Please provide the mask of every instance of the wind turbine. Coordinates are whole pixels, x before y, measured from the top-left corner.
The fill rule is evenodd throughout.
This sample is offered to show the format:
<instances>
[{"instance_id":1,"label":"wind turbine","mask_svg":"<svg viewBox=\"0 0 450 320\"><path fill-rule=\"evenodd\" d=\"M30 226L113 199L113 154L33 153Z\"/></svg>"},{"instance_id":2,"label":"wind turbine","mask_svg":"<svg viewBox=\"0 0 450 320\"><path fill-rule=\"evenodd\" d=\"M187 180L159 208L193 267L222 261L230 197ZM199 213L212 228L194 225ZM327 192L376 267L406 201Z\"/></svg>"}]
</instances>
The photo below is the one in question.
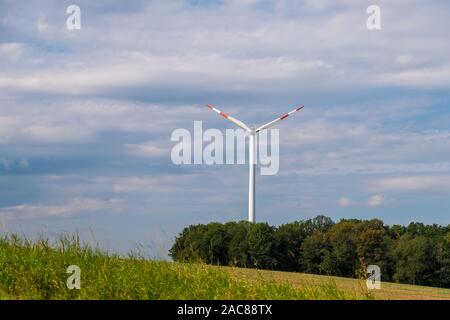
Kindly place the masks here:
<instances>
[{"instance_id":1,"label":"wind turbine","mask_svg":"<svg viewBox=\"0 0 450 320\"><path fill-rule=\"evenodd\" d=\"M266 129L270 128L278 122L285 119L290 115L298 111L302 110L305 106L298 107L291 111L282 115L279 117L257 128L251 128L241 121L223 112L210 104L206 104L208 108L214 111L224 118L229 120L234 123L238 126L246 131L249 135L249 181L248 204L248 218L249 222L255 222L255 183L256 161L256 137L259 132Z\"/></svg>"}]
</instances>

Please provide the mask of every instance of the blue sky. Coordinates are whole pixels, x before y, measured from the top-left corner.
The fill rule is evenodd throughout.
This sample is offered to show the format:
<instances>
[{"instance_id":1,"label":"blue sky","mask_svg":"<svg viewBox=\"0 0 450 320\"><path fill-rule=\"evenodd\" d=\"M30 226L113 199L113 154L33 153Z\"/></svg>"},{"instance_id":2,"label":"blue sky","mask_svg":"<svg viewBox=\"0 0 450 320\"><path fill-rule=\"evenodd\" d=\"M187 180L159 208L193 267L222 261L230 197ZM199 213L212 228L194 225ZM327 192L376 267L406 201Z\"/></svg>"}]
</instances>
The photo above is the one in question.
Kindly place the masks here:
<instances>
[{"instance_id":1,"label":"blue sky","mask_svg":"<svg viewBox=\"0 0 450 320\"><path fill-rule=\"evenodd\" d=\"M389 224L406 224L411 221L450 224L450 41L450 4L444 1L376 1L381 8L382 30L370 31L366 28L366 9L373 1L294 0L290 1L227 0L219 1L98 1L0 1L0 220L2 228L32 237L42 234L52 237L62 232L78 231L88 241L93 241L110 250L126 252L141 242L150 254L161 255L177 233L187 224L246 219L247 166L234 165L212 166L175 166L170 162L171 132L177 128L193 129L193 120L202 120L204 127L224 129L234 127L205 108L203 104L210 102L251 125L264 123L302 103L306 109L280 125L280 170L277 176L257 176L257 220L277 224L324 214L334 218L379 218ZM81 8L82 30L66 30L66 7L75 3Z\"/></svg>"}]
</instances>

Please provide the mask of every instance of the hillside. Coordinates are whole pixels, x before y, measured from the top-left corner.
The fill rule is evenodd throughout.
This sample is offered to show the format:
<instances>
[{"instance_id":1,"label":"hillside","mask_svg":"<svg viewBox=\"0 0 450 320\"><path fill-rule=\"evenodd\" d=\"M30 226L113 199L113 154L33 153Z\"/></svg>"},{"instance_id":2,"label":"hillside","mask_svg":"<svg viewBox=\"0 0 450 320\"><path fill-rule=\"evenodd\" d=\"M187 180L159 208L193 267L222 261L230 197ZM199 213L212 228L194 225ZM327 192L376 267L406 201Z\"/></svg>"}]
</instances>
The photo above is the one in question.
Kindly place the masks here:
<instances>
[{"instance_id":1,"label":"hillside","mask_svg":"<svg viewBox=\"0 0 450 320\"><path fill-rule=\"evenodd\" d=\"M404 299L450 299L450 290L446 290L385 283L379 292L368 292L364 288L364 283L357 280L317 276L293 273L265 271L224 267L217 267L200 264L178 263L149 261L132 254L126 258L108 254L80 243L76 237L64 237L56 244L51 244L45 240L35 242L25 241L17 237L10 237L0 239L0 299L306 299L371 299L375 298ZM69 290L65 284L69 276L66 272L69 265L78 265L81 271L81 289Z\"/></svg>"},{"instance_id":2,"label":"hillside","mask_svg":"<svg viewBox=\"0 0 450 320\"><path fill-rule=\"evenodd\" d=\"M389 225L378 219L364 220L352 219L348 220L342 219L337 222L326 216L318 216L310 219L295 221L276 226L264 222L250 223L246 221L219 223L213 222L188 226L178 235L170 251L171 257L178 262L200 261L213 265L227 266L312 274L318 274L349 278L358 277L365 277L369 265L379 266L383 281L443 288L450 288L450 226L428 225L422 223L412 222L407 226Z\"/></svg>"},{"instance_id":3,"label":"hillside","mask_svg":"<svg viewBox=\"0 0 450 320\"><path fill-rule=\"evenodd\" d=\"M248 281L257 280L273 281L287 283L297 289L321 286L332 283L338 291L345 292L354 296L361 296L367 294L365 281L356 279L337 277L298 273L248 269L224 267L217 267L224 270L234 277L245 279ZM370 297L377 299L404 300L450 300L450 289L446 289L429 287L408 285L388 282L382 282L381 290L370 290Z\"/></svg>"}]
</instances>

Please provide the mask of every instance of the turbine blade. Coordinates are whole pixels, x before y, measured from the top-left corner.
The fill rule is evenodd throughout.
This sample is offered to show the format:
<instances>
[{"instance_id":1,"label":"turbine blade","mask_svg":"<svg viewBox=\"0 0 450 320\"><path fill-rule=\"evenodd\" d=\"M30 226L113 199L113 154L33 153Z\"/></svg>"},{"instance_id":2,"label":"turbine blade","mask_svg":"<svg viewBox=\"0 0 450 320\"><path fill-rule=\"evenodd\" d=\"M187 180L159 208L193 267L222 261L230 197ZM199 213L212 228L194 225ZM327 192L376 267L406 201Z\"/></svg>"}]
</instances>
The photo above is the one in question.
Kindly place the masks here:
<instances>
[{"instance_id":1,"label":"turbine blade","mask_svg":"<svg viewBox=\"0 0 450 320\"><path fill-rule=\"evenodd\" d=\"M245 124L241 121L223 112L212 105L211 104L207 104L207 107L212 110L219 114L221 116L230 121L234 123L243 129L247 131L251 131L251 129Z\"/></svg>"},{"instance_id":2,"label":"turbine blade","mask_svg":"<svg viewBox=\"0 0 450 320\"><path fill-rule=\"evenodd\" d=\"M256 129L256 132L258 132L273 126L274 125L278 122L283 120L292 114L303 109L305 107L303 106L299 107L298 107L287 113L282 115L276 119L269 122L263 125Z\"/></svg>"}]
</instances>

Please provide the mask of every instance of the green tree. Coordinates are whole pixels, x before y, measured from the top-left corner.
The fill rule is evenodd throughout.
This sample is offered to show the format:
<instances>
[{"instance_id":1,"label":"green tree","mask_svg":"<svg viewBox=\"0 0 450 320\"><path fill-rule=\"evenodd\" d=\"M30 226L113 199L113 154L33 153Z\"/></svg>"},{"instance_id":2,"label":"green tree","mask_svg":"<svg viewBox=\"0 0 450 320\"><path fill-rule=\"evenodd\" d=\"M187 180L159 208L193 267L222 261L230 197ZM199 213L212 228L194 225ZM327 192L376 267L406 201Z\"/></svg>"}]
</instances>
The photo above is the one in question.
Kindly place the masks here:
<instances>
[{"instance_id":1,"label":"green tree","mask_svg":"<svg viewBox=\"0 0 450 320\"><path fill-rule=\"evenodd\" d=\"M395 273L393 277L395 281L413 284L425 285L429 284L433 276L433 271L434 259L432 243L430 240L422 236L414 237L408 234L406 234L397 241L394 251L394 256L396 264Z\"/></svg>"},{"instance_id":2,"label":"green tree","mask_svg":"<svg viewBox=\"0 0 450 320\"><path fill-rule=\"evenodd\" d=\"M201 255L204 262L211 264L226 265L228 261L228 254L227 256L229 238L224 225L219 223L210 223L206 226L206 230L203 234L201 249L202 247Z\"/></svg>"},{"instance_id":3,"label":"green tree","mask_svg":"<svg viewBox=\"0 0 450 320\"><path fill-rule=\"evenodd\" d=\"M276 229L275 234L275 239L277 246L276 255L278 263L278 269L285 271L302 271L299 263L301 251L301 245L306 236L308 235L305 229L305 223L301 221L297 221L290 223L281 225Z\"/></svg>"},{"instance_id":4,"label":"green tree","mask_svg":"<svg viewBox=\"0 0 450 320\"><path fill-rule=\"evenodd\" d=\"M352 277L364 276L368 265L374 264L380 266L383 280L388 281L393 280L398 282L445 287L450 287L450 226L428 225L421 223L411 223L406 227L396 225L389 227L379 220L342 220L336 224L329 218L319 215L316 218L284 224L276 228L264 223L251 224L245 221L222 224L216 223L193 225L186 228L179 234L170 250L170 254L175 261L202 261L209 264L230 265L242 267L295 271Z\"/></svg>"},{"instance_id":5,"label":"green tree","mask_svg":"<svg viewBox=\"0 0 450 320\"><path fill-rule=\"evenodd\" d=\"M328 231L334 224L333 220L331 218L321 215L318 216L312 219L306 220L303 227L305 231L306 231L308 235L311 235L317 232L322 233L324 233Z\"/></svg>"},{"instance_id":6,"label":"green tree","mask_svg":"<svg viewBox=\"0 0 450 320\"><path fill-rule=\"evenodd\" d=\"M358 268L358 263L356 239L355 229L359 222L354 220L344 220L331 227L327 233L327 237L332 248L332 252L335 260L334 269L329 271L333 274L346 277L352 277L356 275L356 271Z\"/></svg>"},{"instance_id":7,"label":"green tree","mask_svg":"<svg viewBox=\"0 0 450 320\"><path fill-rule=\"evenodd\" d=\"M441 287L445 287L450 288L450 232L448 232L445 237L443 237L437 241L435 245L436 249L436 264L437 262L436 272L433 283L433 285Z\"/></svg>"},{"instance_id":8,"label":"green tree","mask_svg":"<svg viewBox=\"0 0 450 320\"><path fill-rule=\"evenodd\" d=\"M204 243L203 238L207 228L205 225L191 225L188 227L184 228L182 232L178 236L175 241L172 247L169 251L170 256L176 261L198 261L204 260L206 250L204 247Z\"/></svg>"},{"instance_id":9,"label":"green tree","mask_svg":"<svg viewBox=\"0 0 450 320\"><path fill-rule=\"evenodd\" d=\"M250 261L253 266L257 268L264 269L272 269L276 266L275 249L276 251L275 237L275 233L274 228L270 226L266 223L256 223L254 224L250 224L248 231L247 238L248 250Z\"/></svg>"},{"instance_id":10,"label":"green tree","mask_svg":"<svg viewBox=\"0 0 450 320\"><path fill-rule=\"evenodd\" d=\"M305 272L309 273L324 274L332 274L334 270L329 270L330 266L332 267L335 263L333 262L334 260L332 253L332 248L325 234L317 232L307 237L306 237L301 246L301 260L302 268Z\"/></svg>"},{"instance_id":11,"label":"green tree","mask_svg":"<svg viewBox=\"0 0 450 320\"><path fill-rule=\"evenodd\" d=\"M385 226L382 221L375 219L376 220L362 221L355 227L355 236L356 250L359 266L357 272L358 277L365 276L368 265L378 265L381 269L383 280L390 280L393 272L392 263L390 260L390 248L392 245L392 241Z\"/></svg>"},{"instance_id":12,"label":"green tree","mask_svg":"<svg viewBox=\"0 0 450 320\"><path fill-rule=\"evenodd\" d=\"M247 240L247 236L250 225L250 223L246 221L237 222L232 222L225 224L228 235L230 239L228 249L228 260L230 265L240 267L249 267L251 266L249 254L249 249Z\"/></svg>"},{"instance_id":13,"label":"green tree","mask_svg":"<svg viewBox=\"0 0 450 320\"><path fill-rule=\"evenodd\" d=\"M207 225L192 225L184 229L181 234L177 237L175 242L169 252L172 258L176 261L200 261L211 264L227 264L227 254L229 238L223 225L219 223L211 223Z\"/></svg>"}]
</instances>

